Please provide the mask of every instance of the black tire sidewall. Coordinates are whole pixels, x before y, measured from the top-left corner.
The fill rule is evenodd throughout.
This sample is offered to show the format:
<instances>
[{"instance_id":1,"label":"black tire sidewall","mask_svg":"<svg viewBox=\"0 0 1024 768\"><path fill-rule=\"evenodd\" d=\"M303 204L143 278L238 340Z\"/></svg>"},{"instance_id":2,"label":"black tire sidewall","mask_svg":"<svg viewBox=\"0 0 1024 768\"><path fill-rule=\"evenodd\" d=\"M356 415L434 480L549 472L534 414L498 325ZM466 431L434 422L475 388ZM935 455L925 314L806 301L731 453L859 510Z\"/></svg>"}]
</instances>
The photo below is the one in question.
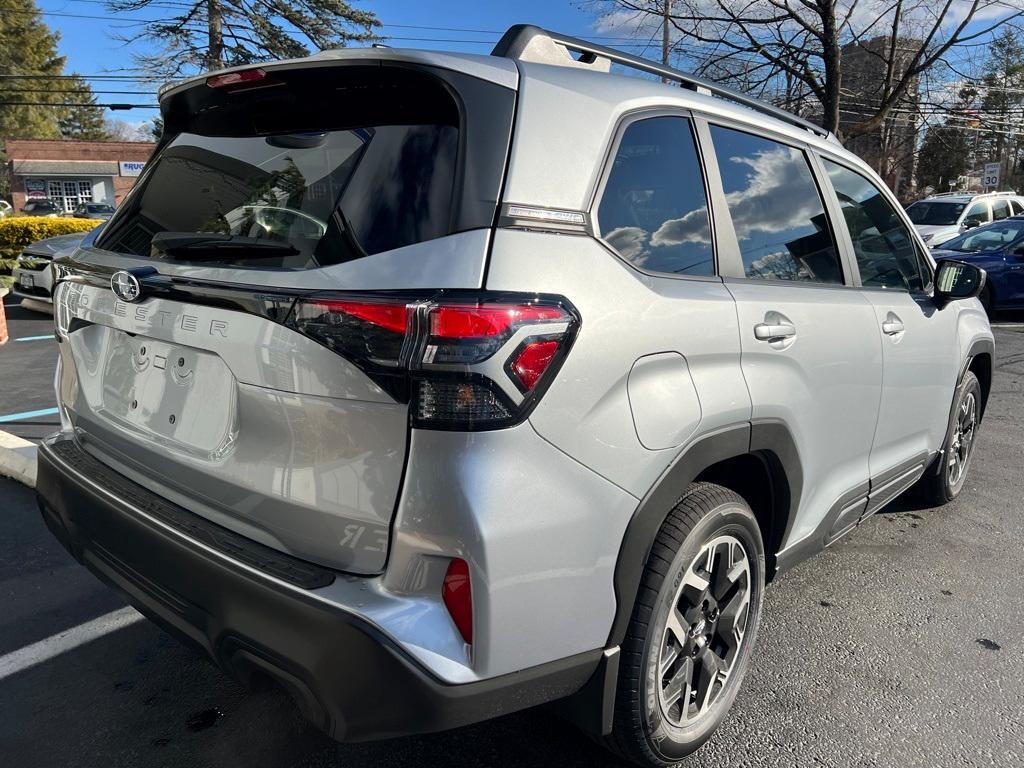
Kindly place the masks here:
<instances>
[{"instance_id":1,"label":"black tire sidewall","mask_svg":"<svg viewBox=\"0 0 1024 768\"><path fill-rule=\"evenodd\" d=\"M742 502L730 502L713 509L689 532L674 559L659 590L643 649L643 678L641 682L641 700L643 729L650 748L658 757L668 762L675 762L686 757L705 743L728 713L738 692L749 663L759 624L765 577L764 552L757 521ZM657 690L657 670L665 621L684 572L706 542L725 533L734 536L742 542L751 561L751 596L747 632L725 689L705 716L696 725L679 728L663 718Z\"/></svg>"}]
</instances>

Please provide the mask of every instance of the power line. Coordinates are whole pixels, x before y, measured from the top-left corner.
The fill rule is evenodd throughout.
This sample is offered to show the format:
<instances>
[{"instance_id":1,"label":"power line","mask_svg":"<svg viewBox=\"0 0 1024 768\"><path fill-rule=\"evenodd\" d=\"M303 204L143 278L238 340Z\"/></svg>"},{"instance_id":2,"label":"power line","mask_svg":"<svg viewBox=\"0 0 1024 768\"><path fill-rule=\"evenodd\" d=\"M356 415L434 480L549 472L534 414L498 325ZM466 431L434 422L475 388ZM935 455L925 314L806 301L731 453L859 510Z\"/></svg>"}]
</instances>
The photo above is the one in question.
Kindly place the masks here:
<instances>
[{"instance_id":1,"label":"power line","mask_svg":"<svg viewBox=\"0 0 1024 768\"><path fill-rule=\"evenodd\" d=\"M113 90L78 89L71 89L58 91L61 95L76 94L86 94L121 95L156 96L158 92L152 91L135 91ZM12 93L53 93L53 89L12 88L8 88L0 84L0 96Z\"/></svg>"},{"instance_id":2,"label":"power line","mask_svg":"<svg viewBox=\"0 0 1024 768\"><path fill-rule=\"evenodd\" d=\"M160 105L152 104L132 104L122 103L96 104L65 102L49 102L13 101L1 101L0 105L5 106L43 107L64 108L88 108L109 109L113 111L129 110L134 108L153 109L158 109Z\"/></svg>"}]
</instances>

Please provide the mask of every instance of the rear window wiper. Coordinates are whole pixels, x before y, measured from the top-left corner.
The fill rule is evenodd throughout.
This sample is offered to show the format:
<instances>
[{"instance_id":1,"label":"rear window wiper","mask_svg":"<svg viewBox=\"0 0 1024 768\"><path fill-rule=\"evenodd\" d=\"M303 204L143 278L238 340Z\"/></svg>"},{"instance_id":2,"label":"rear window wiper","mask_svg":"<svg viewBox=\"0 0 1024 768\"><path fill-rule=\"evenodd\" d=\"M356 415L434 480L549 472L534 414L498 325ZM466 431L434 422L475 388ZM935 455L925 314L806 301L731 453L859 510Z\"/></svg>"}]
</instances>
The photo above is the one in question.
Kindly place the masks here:
<instances>
[{"instance_id":1,"label":"rear window wiper","mask_svg":"<svg viewBox=\"0 0 1024 768\"><path fill-rule=\"evenodd\" d=\"M272 241L267 239L216 233L203 233L169 232L165 231L154 235L151 242L151 256L158 258L172 258L177 255L186 255L190 259L202 258L221 259L226 255L241 256L248 258L270 258L296 255L301 251L288 242Z\"/></svg>"}]
</instances>

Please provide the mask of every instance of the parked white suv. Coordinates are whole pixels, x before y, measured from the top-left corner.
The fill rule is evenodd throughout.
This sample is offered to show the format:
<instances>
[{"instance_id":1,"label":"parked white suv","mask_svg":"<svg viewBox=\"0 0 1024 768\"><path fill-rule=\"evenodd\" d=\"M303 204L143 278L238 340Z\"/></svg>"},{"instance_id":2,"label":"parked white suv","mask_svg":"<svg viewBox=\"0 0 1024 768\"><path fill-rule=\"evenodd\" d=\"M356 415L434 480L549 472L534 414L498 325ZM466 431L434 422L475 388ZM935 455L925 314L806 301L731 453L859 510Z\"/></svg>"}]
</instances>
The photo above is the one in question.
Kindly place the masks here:
<instances>
[{"instance_id":1,"label":"parked white suv","mask_svg":"<svg viewBox=\"0 0 1024 768\"><path fill-rule=\"evenodd\" d=\"M1013 192L995 192L982 194L962 193L940 193L916 202L907 208L907 213L925 243L934 248L971 228L1024 213L1024 198Z\"/></svg>"},{"instance_id":2,"label":"parked white suv","mask_svg":"<svg viewBox=\"0 0 1024 768\"><path fill-rule=\"evenodd\" d=\"M703 744L727 714L751 660L767 582L837 540L917 482L936 506L962 491L992 378L993 338L978 296L985 272L960 260L935 263L894 197L868 166L817 125L707 81L535 27L516 27L489 57L390 49L345 50L194 78L161 93L165 135L138 183L103 230L55 265L61 432L40 446L37 487L46 524L73 554L162 626L198 646L242 681L271 676L293 694L313 720L338 739L357 740L451 728L554 699L618 753L646 767L672 764ZM609 74L610 60L675 83Z\"/></svg>"}]
</instances>

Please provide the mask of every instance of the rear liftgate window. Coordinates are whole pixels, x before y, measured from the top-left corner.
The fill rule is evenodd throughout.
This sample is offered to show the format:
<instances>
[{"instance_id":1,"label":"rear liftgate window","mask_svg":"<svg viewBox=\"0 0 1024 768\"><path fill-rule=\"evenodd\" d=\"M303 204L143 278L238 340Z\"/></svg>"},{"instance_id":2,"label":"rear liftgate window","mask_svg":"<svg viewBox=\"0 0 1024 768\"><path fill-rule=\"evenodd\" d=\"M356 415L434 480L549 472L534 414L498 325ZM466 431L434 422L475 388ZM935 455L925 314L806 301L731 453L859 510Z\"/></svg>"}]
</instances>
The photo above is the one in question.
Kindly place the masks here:
<instances>
[{"instance_id":1,"label":"rear liftgate window","mask_svg":"<svg viewBox=\"0 0 1024 768\"><path fill-rule=\"evenodd\" d=\"M457 98L451 85L426 71L399 67L344 66L267 73L262 79L217 89L204 84L175 97L167 108L168 124L181 128L156 159L143 184L96 245L109 250L163 260L299 269L335 264L491 224L511 122L512 91L461 75L467 92ZM469 95L477 111L487 109L490 116L478 119L483 140L466 149L466 117L459 109ZM482 177L466 180L459 175L463 165ZM462 194L463 186L473 189L475 199Z\"/></svg>"}]
</instances>

